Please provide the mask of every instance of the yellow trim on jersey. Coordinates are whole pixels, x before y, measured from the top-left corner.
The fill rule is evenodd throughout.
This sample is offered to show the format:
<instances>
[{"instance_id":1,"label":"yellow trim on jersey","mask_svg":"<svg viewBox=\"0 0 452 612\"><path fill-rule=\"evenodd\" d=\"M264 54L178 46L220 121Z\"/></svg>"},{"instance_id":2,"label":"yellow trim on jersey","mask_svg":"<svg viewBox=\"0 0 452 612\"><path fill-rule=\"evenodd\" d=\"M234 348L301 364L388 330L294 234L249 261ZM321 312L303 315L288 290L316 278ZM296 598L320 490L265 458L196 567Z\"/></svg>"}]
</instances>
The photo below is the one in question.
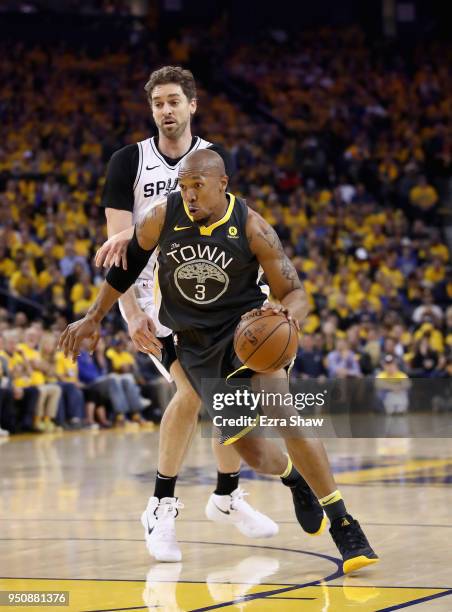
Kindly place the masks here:
<instances>
[{"instance_id":1,"label":"yellow trim on jersey","mask_svg":"<svg viewBox=\"0 0 452 612\"><path fill-rule=\"evenodd\" d=\"M256 416L255 423L254 425L250 425L240 431L235 435L229 438L222 443L223 446L228 446L233 444L238 440L245 436L246 435L252 430L259 425L260 416L258 413Z\"/></svg>"},{"instance_id":2,"label":"yellow trim on jersey","mask_svg":"<svg viewBox=\"0 0 452 612\"><path fill-rule=\"evenodd\" d=\"M200 234L204 236L211 236L214 229L227 222L230 218L232 214L235 203L235 195L228 192L227 194L230 198L229 205L224 216L219 220L208 226L203 226L199 227ZM194 220L193 216L189 212L188 206L184 200L183 201L184 209L189 219L193 222Z\"/></svg>"},{"instance_id":3,"label":"yellow trim on jersey","mask_svg":"<svg viewBox=\"0 0 452 612\"><path fill-rule=\"evenodd\" d=\"M228 375L226 376L226 380L228 380L232 377L239 372L243 370L250 369L248 366L244 365L242 365L234 371Z\"/></svg>"}]
</instances>

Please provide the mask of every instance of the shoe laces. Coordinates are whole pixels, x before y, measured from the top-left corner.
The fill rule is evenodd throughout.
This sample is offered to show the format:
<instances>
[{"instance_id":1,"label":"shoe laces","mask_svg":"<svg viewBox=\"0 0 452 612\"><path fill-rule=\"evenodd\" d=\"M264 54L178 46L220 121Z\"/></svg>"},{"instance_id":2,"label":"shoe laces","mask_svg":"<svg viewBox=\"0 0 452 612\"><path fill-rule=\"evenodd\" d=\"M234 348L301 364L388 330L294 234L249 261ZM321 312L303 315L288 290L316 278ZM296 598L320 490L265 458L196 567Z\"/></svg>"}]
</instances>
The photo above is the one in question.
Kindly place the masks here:
<instances>
[{"instance_id":1,"label":"shoe laces","mask_svg":"<svg viewBox=\"0 0 452 612\"><path fill-rule=\"evenodd\" d=\"M231 493L231 509L236 510L238 510L241 505L246 504L248 507L248 503L244 500L244 497L249 495L249 493L245 491L239 486L236 490Z\"/></svg>"},{"instance_id":2,"label":"shoe laces","mask_svg":"<svg viewBox=\"0 0 452 612\"><path fill-rule=\"evenodd\" d=\"M363 548L368 546L367 540L361 528L352 520L350 520L350 524L345 526L340 525L335 533L335 539L339 548L344 547L344 546L348 549L354 550ZM342 518L337 520L342 522Z\"/></svg>"},{"instance_id":3,"label":"shoe laces","mask_svg":"<svg viewBox=\"0 0 452 612\"><path fill-rule=\"evenodd\" d=\"M158 520L163 520L170 517L175 519L179 514L179 510L184 508L184 504L177 498L175 498L174 501L161 503L154 509L154 514Z\"/></svg>"}]
</instances>

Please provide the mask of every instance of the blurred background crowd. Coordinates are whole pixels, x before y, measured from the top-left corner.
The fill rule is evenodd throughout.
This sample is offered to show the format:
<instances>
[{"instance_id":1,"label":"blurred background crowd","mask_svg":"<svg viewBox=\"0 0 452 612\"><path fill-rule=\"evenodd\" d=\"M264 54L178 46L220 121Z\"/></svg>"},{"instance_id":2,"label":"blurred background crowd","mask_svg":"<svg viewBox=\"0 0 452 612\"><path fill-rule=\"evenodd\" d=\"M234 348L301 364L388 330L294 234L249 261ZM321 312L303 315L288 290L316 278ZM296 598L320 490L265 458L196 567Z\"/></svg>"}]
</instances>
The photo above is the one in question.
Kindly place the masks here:
<instances>
[{"instance_id":1,"label":"blurred background crowd","mask_svg":"<svg viewBox=\"0 0 452 612\"><path fill-rule=\"evenodd\" d=\"M228 36L233 24L226 13L207 27L185 24L162 35L154 22L130 21L123 3L104 2L101 8L127 34L113 42L92 34L85 44L53 31L49 41L29 34L19 43L3 35L0 45L0 298L0 417L3 430L52 431L57 427L145 426L162 413L161 381L146 357L134 351L117 310L106 319L102 341L93 357L84 351L75 365L55 349L58 336L67 323L87 313L104 275L93 266L93 254L106 238L104 211L99 207L107 161L114 150L152 135L153 129L143 87L151 70L169 63L191 67L199 85L199 105L192 132L229 148L237 169L231 187L272 224L303 280L312 308L302 333L292 376L306 378L414 377L439 378L452 375L452 274L448 236L452 187L452 50L449 43L423 41L403 46L371 39L359 26L310 28L300 32L266 28L252 38Z\"/></svg>"}]
</instances>

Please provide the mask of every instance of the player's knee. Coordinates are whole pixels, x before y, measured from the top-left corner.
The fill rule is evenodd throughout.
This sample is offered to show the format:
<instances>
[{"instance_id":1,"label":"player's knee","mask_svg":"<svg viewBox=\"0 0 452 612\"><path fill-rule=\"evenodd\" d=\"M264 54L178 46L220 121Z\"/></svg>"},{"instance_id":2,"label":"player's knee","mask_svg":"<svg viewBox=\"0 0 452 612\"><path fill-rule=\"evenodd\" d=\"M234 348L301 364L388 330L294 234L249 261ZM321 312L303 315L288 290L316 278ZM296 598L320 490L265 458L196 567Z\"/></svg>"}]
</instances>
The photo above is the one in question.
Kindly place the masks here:
<instances>
[{"instance_id":1,"label":"player's knee","mask_svg":"<svg viewBox=\"0 0 452 612\"><path fill-rule=\"evenodd\" d=\"M192 414L193 416L197 416L199 412L201 405L201 400L197 394L190 385L183 385L177 388L176 393L173 398L173 402L177 404L179 410L183 411L185 415L186 414Z\"/></svg>"},{"instance_id":2,"label":"player's knee","mask_svg":"<svg viewBox=\"0 0 452 612\"><path fill-rule=\"evenodd\" d=\"M248 439L245 438L237 441L234 446L241 456L252 469L257 472L265 473L266 469L266 454L264 448L260 445L258 440Z\"/></svg>"}]
</instances>

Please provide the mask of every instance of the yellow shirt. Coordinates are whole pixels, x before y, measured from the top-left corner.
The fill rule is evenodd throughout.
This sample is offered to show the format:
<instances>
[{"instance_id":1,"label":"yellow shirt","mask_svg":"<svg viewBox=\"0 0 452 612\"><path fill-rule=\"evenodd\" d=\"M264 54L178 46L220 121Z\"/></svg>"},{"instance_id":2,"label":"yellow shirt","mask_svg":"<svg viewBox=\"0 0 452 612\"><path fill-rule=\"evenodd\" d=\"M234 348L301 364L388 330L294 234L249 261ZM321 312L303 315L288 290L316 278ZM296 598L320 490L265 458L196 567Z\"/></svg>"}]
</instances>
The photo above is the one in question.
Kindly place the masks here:
<instances>
[{"instance_id":1,"label":"yellow shirt","mask_svg":"<svg viewBox=\"0 0 452 612\"><path fill-rule=\"evenodd\" d=\"M414 334L413 338L415 342L416 341L420 340L427 331L430 331L429 344L431 349L440 353L444 352L444 341L443 334L437 329L432 327L431 323L424 323Z\"/></svg>"},{"instance_id":2,"label":"yellow shirt","mask_svg":"<svg viewBox=\"0 0 452 612\"><path fill-rule=\"evenodd\" d=\"M377 374L376 378L382 379L397 380L407 379L408 378L407 374L401 371L402 370L398 370L393 374L389 375L386 371L381 371L381 372Z\"/></svg>"},{"instance_id":3,"label":"yellow shirt","mask_svg":"<svg viewBox=\"0 0 452 612\"><path fill-rule=\"evenodd\" d=\"M436 203L438 199L438 195L434 187L428 185L424 186L417 186L411 189L410 194L410 201L415 205L424 210L428 210Z\"/></svg>"},{"instance_id":4,"label":"yellow shirt","mask_svg":"<svg viewBox=\"0 0 452 612\"><path fill-rule=\"evenodd\" d=\"M438 268L432 265L426 268L424 274L424 280L425 280L433 284L435 284L441 281L445 278L445 269L442 265Z\"/></svg>"},{"instance_id":5,"label":"yellow shirt","mask_svg":"<svg viewBox=\"0 0 452 612\"><path fill-rule=\"evenodd\" d=\"M393 374L390 375L384 370L376 375L376 388L385 391L393 391L395 392L399 391L408 390L409 384L408 382L402 382L408 380L408 376L400 370L398 370Z\"/></svg>"},{"instance_id":6,"label":"yellow shirt","mask_svg":"<svg viewBox=\"0 0 452 612\"><path fill-rule=\"evenodd\" d=\"M15 387L24 388L32 385L31 379L28 377L22 376L17 377L13 378L13 383Z\"/></svg>"},{"instance_id":7,"label":"yellow shirt","mask_svg":"<svg viewBox=\"0 0 452 612\"><path fill-rule=\"evenodd\" d=\"M27 360L41 360L41 355L39 351L35 349L34 349L25 343L19 343L18 342L17 347L22 353Z\"/></svg>"},{"instance_id":8,"label":"yellow shirt","mask_svg":"<svg viewBox=\"0 0 452 612\"><path fill-rule=\"evenodd\" d=\"M40 352L30 347L25 343L20 343L16 346L21 352L24 357L27 361L40 361L42 358ZM39 370L33 369L31 376L31 384L38 385L45 384L46 378L44 374Z\"/></svg>"},{"instance_id":9,"label":"yellow shirt","mask_svg":"<svg viewBox=\"0 0 452 612\"><path fill-rule=\"evenodd\" d=\"M384 263L380 268L380 270L386 277L390 279L391 283L397 288L401 288L404 285L405 279L402 273L400 270L388 268Z\"/></svg>"},{"instance_id":10,"label":"yellow shirt","mask_svg":"<svg viewBox=\"0 0 452 612\"><path fill-rule=\"evenodd\" d=\"M13 275L16 270L16 266L13 260L9 258L5 258L0 261L0 275L2 275L8 278L9 278Z\"/></svg>"},{"instance_id":11,"label":"yellow shirt","mask_svg":"<svg viewBox=\"0 0 452 612\"><path fill-rule=\"evenodd\" d=\"M55 355L55 369L56 373L60 379L66 382L78 382L78 366L76 362L73 362L71 358L65 356L62 351L58 351Z\"/></svg>"},{"instance_id":12,"label":"yellow shirt","mask_svg":"<svg viewBox=\"0 0 452 612\"><path fill-rule=\"evenodd\" d=\"M114 371L120 371L124 366L131 365L133 366L135 364L135 360L132 354L126 351L118 351L113 348L109 348L106 352L106 356L111 362Z\"/></svg>"},{"instance_id":13,"label":"yellow shirt","mask_svg":"<svg viewBox=\"0 0 452 612\"><path fill-rule=\"evenodd\" d=\"M445 244L437 244L430 248L430 250L432 255L441 257L441 259L445 262L447 262L449 258L449 250Z\"/></svg>"},{"instance_id":14,"label":"yellow shirt","mask_svg":"<svg viewBox=\"0 0 452 612\"><path fill-rule=\"evenodd\" d=\"M53 281L54 279L53 277L48 270L43 270L38 276L38 281L39 287L43 290L47 288Z\"/></svg>"},{"instance_id":15,"label":"yellow shirt","mask_svg":"<svg viewBox=\"0 0 452 612\"><path fill-rule=\"evenodd\" d=\"M84 289L85 291L85 285L81 283L77 283L71 288L70 298L72 302L75 302L83 299ZM90 295L89 300L94 300L98 292L98 288L91 284L89 287L90 289Z\"/></svg>"},{"instance_id":16,"label":"yellow shirt","mask_svg":"<svg viewBox=\"0 0 452 612\"><path fill-rule=\"evenodd\" d=\"M20 295L26 295L30 293L35 287L36 276L28 277L23 276L20 271L15 271L10 280L10 287Z\"/></svg>"},{"instance_id":17,"label":"yellow shirt","mask_svg":"<svg viewBox=\"0 0 452 612\"><path fill-rule=\"evenodd\" d=\"M73 309L74 314L84 314L88 311L92 304L94 300L94 298L88 300L83 298L74 302Z\"/></svg>"},{"instance_id":18,"label":"yellow shirt","mask_svg":"<svg viewBox=\"0 0 452 612\"><path fill-rule=\"evenodd\" d=\"M305 320L303 324L302 329L303 333L307 334L311 334L317 331L317 330L320 326L320 319L317 315L313 314L310 314Z\"/></svg>"},{"instance_id":19,"label":"yellow shirt","mask_svg":"<svg viewBox=\"0 0 452 612\"><path fill-rule=\"evenodd\" d=\"M363 245L366 250L370 251L375 247L384 245L387 241L387 237L383 234L377 235L371 234L373 233L368 233L363 241Z\"/></svg>"}]
</instances>

